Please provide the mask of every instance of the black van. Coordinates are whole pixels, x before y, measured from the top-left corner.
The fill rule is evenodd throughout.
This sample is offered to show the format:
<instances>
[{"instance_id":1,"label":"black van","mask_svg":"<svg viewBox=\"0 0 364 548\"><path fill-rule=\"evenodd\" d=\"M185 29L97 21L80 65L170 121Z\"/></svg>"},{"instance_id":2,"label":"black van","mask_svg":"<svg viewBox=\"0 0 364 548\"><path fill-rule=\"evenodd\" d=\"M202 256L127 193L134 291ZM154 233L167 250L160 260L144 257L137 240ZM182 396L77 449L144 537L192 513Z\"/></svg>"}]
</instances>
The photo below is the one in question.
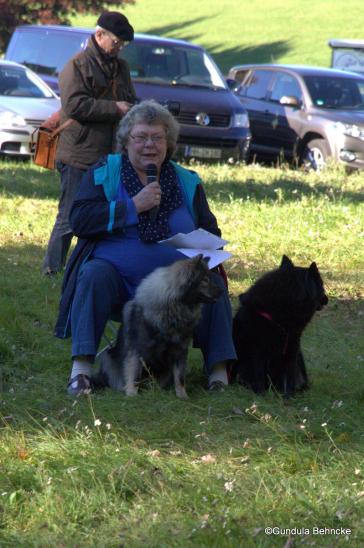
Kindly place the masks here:
<instances>
[{"instance_id":1,"label":"black van","mask_svg":"<svg viewBox=\"0 0 364 548\"><path fill-rule=\"evenodd\" d=\"M133 82L139 99L153 98L163 104L169 104L181 126L177 153L177 157L216 160L214 161L241 160L246 158L251 137L248 116L240 102L228 87L222 74L208 53L199 46L183 41L136 33L134 41L122 50L121 54L129 63ZM58 76L67 61L78 51L85 48L93 29L52 25L24 25L16 28L8 45L5 58L16 61L29 67L40 76L57 92L58 88Z\"/></svg>"}]
</instances>

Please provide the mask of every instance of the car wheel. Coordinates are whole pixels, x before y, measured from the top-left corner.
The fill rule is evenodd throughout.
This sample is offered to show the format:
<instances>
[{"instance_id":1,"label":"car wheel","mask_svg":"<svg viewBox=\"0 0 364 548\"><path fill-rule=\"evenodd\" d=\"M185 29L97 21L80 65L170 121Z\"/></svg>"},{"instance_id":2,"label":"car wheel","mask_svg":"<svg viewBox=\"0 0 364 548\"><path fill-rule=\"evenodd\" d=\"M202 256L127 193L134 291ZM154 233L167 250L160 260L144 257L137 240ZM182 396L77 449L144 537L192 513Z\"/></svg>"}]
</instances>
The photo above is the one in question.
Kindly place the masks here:
<instances>
[{"instance_id":1,"label":"car wheel","mask_svg":"<svg viewBox=\"0 0 364 548\"><path fill-rule=\"evenodd\" d=\"M314 170L318 171L322 169L326 164L327 159L330 154L328 143L323 139L315 139L308 142L303 153L302 159L302 163L303 167L309 170Z\"/></svg>"}]
</instances>

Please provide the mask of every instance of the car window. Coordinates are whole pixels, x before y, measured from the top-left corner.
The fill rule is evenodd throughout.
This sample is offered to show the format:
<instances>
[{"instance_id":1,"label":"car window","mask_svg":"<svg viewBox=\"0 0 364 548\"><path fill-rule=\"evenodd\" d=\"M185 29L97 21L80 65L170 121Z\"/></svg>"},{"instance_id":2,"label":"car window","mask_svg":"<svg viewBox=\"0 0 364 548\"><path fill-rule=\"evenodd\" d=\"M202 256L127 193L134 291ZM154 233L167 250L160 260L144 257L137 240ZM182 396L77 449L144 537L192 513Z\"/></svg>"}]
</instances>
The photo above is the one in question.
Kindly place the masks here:
<instances>
[{"instance_id":1,"label":"car window","mask_svg":"<svg viewBox=\"0 0 364 548\"><path fill-rule=\"evenodd\" d=\"M23 97L41 98L52 97L52 95L49 91L31 72L19 67L0 65L0 96Z\"/></svg>"},{"instance_id":2,"label":"car window","mask_svg":"<svg viewBox=\"0 0 364 548\"><path fill-rule=\"evenodd\" d=\"M242 69L240 70L236 70L233 74L233 76L234 80L238 82L239 84L242 83L246 76L248 72L248 69Z\"/></svg>"},{"instance_id":3,"label":"car window","mask_svg":"<svg viewBox=\"0 0 364 548\"><path fill-rule=\"evenodd\" d=\"M277 72L271 93L271 100L274 101L279 102L283 96L291 96L295 97L300 100L302 100L302 93L299 82L297 80L294 76L288 73L282 72Z\"/></svg>"},{"instance_id":4,"label":"car window","mask_svg":"<svg viewBox=\"0 0 364 548\"><path fill-rule=\"evenodd\" d=\"M34 29L16 33L11 44L11 60L27 66L37 73L53 76L57 76L63 68L67 61L71 58L87 44L88 36L83 33L48 31L40 32L39 29Z\"/></svg>"},{"instance_id":5,"label":"car window","mask_svg":"<svg viewBox=\"0 0 364 548\"><path fill-rule=\"evenodd\" d=\"M364 106L364 79L346 78L342 78L338 76L305 76L304 78L313 103L317 107L326 109L347 110L363 110Z\"/></svg>"},{"instance_id":6,"label":"car window","mask_svg":"<svg viewBox=\"0 0 364 548\"><path fill-rule=\"evenodd\" d=\"M135 41L123 49L120 55L128 62L132 79L137 82L140 81L146 81L156 83L166 83L176 85L185 85L209 87L220 87L226 89L226 85L222 76L213 61L203 50L178 46L173 46Z\"/></svg>"},{"instance_id":7,"label":"car window","mask_svg":"<svg viewBox=\"0 0 364 548\"><path fill-rule=\"evenodd\" d=\"M240 88L242 90L238 92L247 97L258 99L265 99L266 97L270 82L272 77L272 72L264 70L254 70L248 77L246 83Z\"/></svg>"}]
</instances>

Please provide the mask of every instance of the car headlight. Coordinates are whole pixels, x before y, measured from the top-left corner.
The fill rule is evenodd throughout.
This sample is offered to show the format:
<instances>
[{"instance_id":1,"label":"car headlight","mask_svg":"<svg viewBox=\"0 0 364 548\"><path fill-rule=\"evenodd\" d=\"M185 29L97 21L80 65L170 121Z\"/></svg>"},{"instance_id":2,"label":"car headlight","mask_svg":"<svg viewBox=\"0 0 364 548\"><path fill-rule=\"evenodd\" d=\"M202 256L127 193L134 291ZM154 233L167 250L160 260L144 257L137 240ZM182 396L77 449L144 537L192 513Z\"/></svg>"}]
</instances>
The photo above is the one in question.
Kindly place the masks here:
<instances>
[{"instance_id":1,"label":"car headlight","mask_svg":"<svg viewBox=\"0 0 364 548\"><path fill-rule=\"evenodd\" d=\"M1 111L0 114L0 127L4 128L8 128L23 127L27 125L26 122L23 117L22 117L14 112L10 111Z\"/></svg>"},{"instance_id":2,"label":"car headlight","mask_svg":"<svg viewBox=\"0 0 364 548\"><path fill-rule=\"evenodd\" d=\"M358 127L360 126L349 124L345 124L340 122L336 122L338 123L333 124L334 129L347 136L348 136L359 139L364 141L364 128Z\"/></svg>"},{"instance_id":3,"label":"car headlight","mask_svg":"<svg viewBox=\"0 0 364 548\"><path fill-rule=\"evenodd\" d=\"M235 113L232 118L232 127L240 127L249 128L249 119L247 113Z\"/></svg>"}]
</instances>

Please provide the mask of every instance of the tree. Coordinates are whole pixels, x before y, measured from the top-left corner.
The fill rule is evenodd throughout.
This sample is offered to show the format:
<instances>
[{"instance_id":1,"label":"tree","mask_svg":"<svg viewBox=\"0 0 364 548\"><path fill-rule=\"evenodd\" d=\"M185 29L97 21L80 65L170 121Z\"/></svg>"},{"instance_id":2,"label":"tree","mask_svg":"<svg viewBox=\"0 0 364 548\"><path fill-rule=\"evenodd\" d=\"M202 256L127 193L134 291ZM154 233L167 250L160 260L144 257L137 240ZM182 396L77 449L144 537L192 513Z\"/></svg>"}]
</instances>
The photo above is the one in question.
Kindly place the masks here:
<instances>
[{"instance_id":1,"label":"tree","mask_svg":"<svg viewBox=\"0 0 364 548\"><path fill-rule=\"evenodd\" d=\"M5 51L6 47L14 29L17 25L38 23L43 24L70 24L70 16L85 13L99 14L106 9L115 9L115 6L120 7L126 4L133 4L135 0L33 0L0 0L0 51Z\"/></svg>"}]
</instances>

